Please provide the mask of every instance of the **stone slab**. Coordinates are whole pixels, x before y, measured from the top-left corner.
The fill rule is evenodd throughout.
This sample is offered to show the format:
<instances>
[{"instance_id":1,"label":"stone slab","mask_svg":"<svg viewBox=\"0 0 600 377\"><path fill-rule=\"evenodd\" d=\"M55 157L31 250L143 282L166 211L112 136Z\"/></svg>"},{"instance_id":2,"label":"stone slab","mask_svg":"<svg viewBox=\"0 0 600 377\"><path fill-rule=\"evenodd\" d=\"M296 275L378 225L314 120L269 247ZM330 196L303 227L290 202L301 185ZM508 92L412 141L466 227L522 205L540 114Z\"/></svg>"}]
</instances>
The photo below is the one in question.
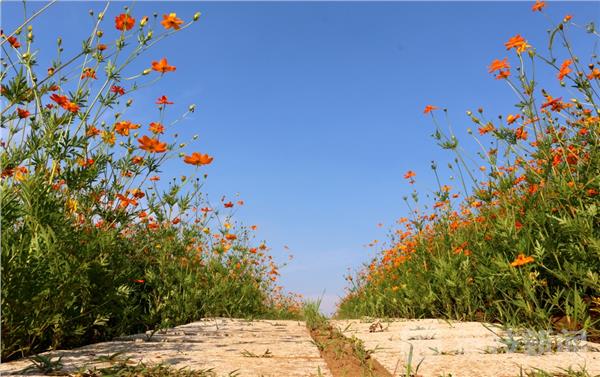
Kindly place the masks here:
<instances>
[{"instance_id":1,"label":"stone slab","mask_svg":"<svg viewBox=\"0 0 600 377\"><path fill-rule=\"evenodd\" d=\"M413 368L422 360L417 375L424 377L435 377L451 375L455 377L515 377L520 375L521 368L525 371L538 368L548 372L559 372L570 367L579 370L583 365L591 376L600 375L600 344L582 341L570 350L575 352L547 352L539 355L532 346L529 352L519 352L497 353L505 344L500 341L501 337L506 337L508 333L493 325L474 322L462 322L433 319L411 320L340 320L332 322L346 337L355 336L363 341L366 348L375 350L373 357L395 376L402 376L412 347L412 362Z\"/></svg>"},{"instance_id":2,"label":"stone slab","mask_svg":"<svg viewBox=\"0 0 600 377\"><path fill-rule=\"evenodd\" d=\"M212 370L215 376L226 376L232 373L238 376L274 376L332 376L312 340L304 322L277 320L250 320L217 318L203 320L152 334L140 334L119 338L113 341L94 344L71 350L62 350L49 352L44 355L54 357L63 356L63 371L74 371L84 367L105 367L111 365L97 359L102 356L106 356L121 352L120 358L130 358L130 362L159 363L169 364L177 368L189 368L195 370ZM29 360L19 360L0 364L0 375L5 376L23 375L21 371L31 364ZM40 375L32 370L27 376Z\"/></svg>"}]
</instances>

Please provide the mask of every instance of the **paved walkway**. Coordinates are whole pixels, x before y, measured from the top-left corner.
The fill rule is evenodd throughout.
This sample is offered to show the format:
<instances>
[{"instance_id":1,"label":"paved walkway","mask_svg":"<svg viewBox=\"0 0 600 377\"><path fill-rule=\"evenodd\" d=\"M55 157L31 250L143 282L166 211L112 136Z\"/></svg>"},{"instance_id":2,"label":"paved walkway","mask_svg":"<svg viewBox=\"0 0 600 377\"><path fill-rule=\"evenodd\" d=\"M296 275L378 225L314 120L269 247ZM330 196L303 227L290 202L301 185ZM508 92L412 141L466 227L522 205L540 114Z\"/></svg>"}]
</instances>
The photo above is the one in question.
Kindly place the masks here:
<instances>
[{"instance_id":1,"label":"paved walkway","mask_svg":"<svg viewBox=\"0 0 600 377\"><path fill-rule=\"evenodd\" d=\"M550 343L529 335L522 339L521 347L514 343L513 352L521 348L521 352L499 353L506 345L499 341L501 336L508 340L510 334L495 328L491 328L498 336L478 322L451 322L434 319L422 320L398 320L390 322L373 320L332 321L333 325L339 328L346 337L355 336L364 341L366 349L376 349L373 357L395 376L401 376L405 373L411 347L413 352L412 361L413 369L423 359L418 371L418 376L429 377L447 376L458 377L519 377L521 366L526 370L538 368L548 372L560 372L571 367L578 371L583 365L591 376L600 376L600 345L576 340L564 344L564 351L570 346L572 352L547 352L540 356L539 351Z\"/></svg>"},{"instance_id":2,"label":"paved walkway","mask_svg":"<svg viewBox=\"0 0 600 377\"><path fill-rule=\"evenodd\" d=\"M220 376L236 375L242 377L269 376L322 376L333 377L312 341L304 323L299 321L267 320L251 321L219 318L203 320L157 333L150 338L144 334L123 337L114 341L90 345L73 350L51 352L45 355L53 357L62 356L63 372L72 372L82 368L107 367L106 357L122 351L118 358L130 358L130 362L161 363L181 368L188 367L195 370L213 370L209 375ZM331 321L348 339L354 336L364 341L365 349L375 349L373 357L395 376L403 376L412 346L412 364L414 368L422 360L418 373L419 377L487 377L518 377L521 369L539 368L549 372L558 372L563 368L584 366L591 376L600 375L600 344L581 342L570 345L577 348L577 352L548 352L542 355L528 355L528 346L532 350L534 342L517 352L499 353L505 345L499 341L501 336L507 338L508 334L495 329L499 336L486 329L480 322L448 322L440 320L427 319L423 320L357 320ZM31 364L27 359L0 364L0 376L24 375L21 371ZM43 374L32 370L24 374L28 376Z\"/></svg>"},{"instance_id":3,"label":"paved walkway","mask_svg":"<svg viewBox=\"0 0 600 377\"><path fill-rule=\"evenodd\" d=\"M219 318L203 320L154 334L150 339L144 334L125 337L115 341L95 344L73 350L50 352L50 356L63 356L64 371L74 371L84 366L92 368L110 366L105 362L99 362L99 357L124 352L119 358L130 357L132 361L143 361L147 363L161 363L173 365L178 368L189 367L195 370L204 370L211 369L215 376L237 375L241 376L299 376L320 376L331 376L315 345L313 344L305 323L296 321L270 320L251 321ZM0 375L23 375L19 372L30 365L29 361L22 360L0 365ZM32 371L26 375L41 375Z\"/></svg>"}]
</instances>

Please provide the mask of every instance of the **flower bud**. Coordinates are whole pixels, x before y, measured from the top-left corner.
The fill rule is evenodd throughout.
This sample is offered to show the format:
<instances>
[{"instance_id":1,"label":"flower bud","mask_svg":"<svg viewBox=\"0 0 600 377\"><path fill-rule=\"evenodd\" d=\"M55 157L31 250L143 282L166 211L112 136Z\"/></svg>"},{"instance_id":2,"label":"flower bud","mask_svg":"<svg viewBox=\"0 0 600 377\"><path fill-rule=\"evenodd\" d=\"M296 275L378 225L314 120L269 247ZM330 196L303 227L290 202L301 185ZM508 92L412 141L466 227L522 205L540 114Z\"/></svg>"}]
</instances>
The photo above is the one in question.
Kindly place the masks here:
<instances>
[{"instance_id":1,"label":"flower bud","mask_svg":"<svg viewBox=\"0 0 600 377\"><path fill-rule=\"evenodd\" d=\"M132 99L128 99L126 103L127 108L128 107L131 106L131 105L133 101Z\"/></svg>"},{"instance_id":2,"label":"flower bud","mask_svg":"<svg viewBox=\"0 0 600 377\"><path fill-rule=\"evenodd\" d=\"M530 49L530 50L527 51L529 56L529 57L533 59L534 55L535 57L535 53L534 51Z\"/></svg>"},{"instance_id":3,"label":"flower bud","mask_svg":"<svg viewBox=\"0 0 600 377\"><path fill-rule=\"evenodd\" d=\"M124 142L122 141L120 141L119 144L119 146L124 146Z\"/></svg>"},{"instance_id":4,"label":"flower bud","mask_svg":"<svg viewBox=\"0 0 600 377\"><path fill-rule=\"evenodd\" d=\"M467 116L472 116L472 110L471 112L470 110L466 112Z\"/></svg>"},{"instance_id":5,"label":"flower bud","mask_svg":"<svg viewBox=\"0 0 600 377\"><path fill-rule=\"evenodd\" d=\"M33 33L31 32L30 31L27 35L27 40L32 41L33 39Z\"/></svg>"},{"instance_id":6,"label":"flower bud","mask_svg":"<svg viewBox=\"0 0 600 377\"><path fill-rule=\"evenodd\" d=\"M195 110L196 105L195 104L191 104L188 108L189 113L190 112L194 112Z\"/></svg>"},{"instance_id":7,"label":"flower bud","mask_svg":"<svg viewBox=\"0 0 600 377\"><path fill-rule=\"evenodd\" d=\"M104 13L102 12L98 14L98 20L102 20L104 17Z\"/></svg>"},{"instance_id":8,"label":"flower bud","mask_svg":"<svg viewBox=\"0 0 600 377\"><path fill-rule=\"evenodd\" d=\"M33 28L32 25L28 25L27 29L29 33L30 32L34 29Z\"/></svg>"},{"instance_id":9,"label":"flower bud","mask_svg":"<svg viewBox=\"0 0 600 377\"><path fill-rule=\"evenodd\" d=\"M193 135L193 140L197 140L198 139L198 135Z\"/></svg>"},{"instance_id":10,"label":"flower bud","mask_svg":"<svg viewBox=\"0 0 600 377\"><path fill-rule=\"evenodd\" d=\"M93 8L92 10L91 8L88 12L90 16L93 16L94 14Z\"/></svg>"},{"instance_id":11,"label":"flower bud","mask_svg":"<svg viewBox=\"0 0 600 377\"><path fill-rule=\"evenodd\" d=\"M186 155L182 152L180 152L179 155L180 158L184 157Z\"/></svg>"},{"instance_id":12,"label":"flower bud","mask_svg":"<svg viewBox=\"0 0 600 377\"><path fill-rule=\"evenodd\" d=\"M63 38L59 37L57 39L57 45L60 46L62 45L62 39Z\"/></svg>"},{"instance_id":13,"label":"flower bud","mask_svg":"<svg viewBox=\"0 0 600 377\"><path fill-rule=\"evenodd\" d=\"M150 73L151 71L151 69L147 68L149 69L145 69L142 73L142 75L146 75Z\"/></svg>"},{"instance_id":14,"label":"flower bud","mask_svg":"<svg viewBox=\"0 0 600 377\"><path fill-rule=\"evenodd\" d=\"M193 17L193 21L197 21L201 15L201 12L196 12Z\"/></svg>"},{"instance_id":15,"label":"flower bud","mask_svg":"<svg viewBox=\"0 0 600 377\"><path fill-rule=\"evenodd\" d=\"M102 30L98 30L96 33L97 37L100 38L103 36L103 32Z\"/></svg>"},{"instance_id":16,"label":"flower bud","mask_svg":"<svg viewBox=\"0 0 600 377\"><path fill-rule=\"evenodd\" d=\"M142 27L146 25L148 21L148 17L146 16L145 16L141 19L140 23L140 27L141 25Z\"/></svg>"},{"instance_id":17,"label":"flower bud","mask_svg":"<svg viewBox=\"0 0 600 377\"><path fill-rule=\"evenodd\" d=\"M179 146L181 148L183 148L187 145L184 143L180 143Z\"/></svg>"}]
</instances>

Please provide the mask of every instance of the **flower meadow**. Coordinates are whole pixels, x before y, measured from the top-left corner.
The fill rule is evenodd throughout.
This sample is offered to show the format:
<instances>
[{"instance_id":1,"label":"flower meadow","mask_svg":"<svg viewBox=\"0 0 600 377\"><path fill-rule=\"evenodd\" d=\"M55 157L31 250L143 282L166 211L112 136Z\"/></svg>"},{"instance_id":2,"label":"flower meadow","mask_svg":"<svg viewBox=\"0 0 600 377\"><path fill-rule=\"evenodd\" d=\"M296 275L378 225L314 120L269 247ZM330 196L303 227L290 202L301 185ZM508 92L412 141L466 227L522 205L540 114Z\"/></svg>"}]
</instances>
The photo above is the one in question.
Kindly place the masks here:
<instances>
[{"instance_id":1,"label":"flower meadow","mask_svg":"<svg viewBox=\"0 0 600 377\"><path fill-rule=\"evenodd\" d=\"M593 23L583 24L570 14L553 24L548 35L548 46L531 46L523 35L516 34L505 42L504 55L491 60L488 70L492 77L507 84L515 93L517 102L513 111L490 119L482 108L467 112L469 132L480 151L467 150L448 124L447 110L437 105L427 105L423 113L434 121L433 137L437 145L453 154L447 166L454 179L450 182L442 182L442 168L433 161L431 167L438 184L429 202L415 190L405 198L411 215L399 220L375 258L356 274L347 276L349 291L339 305L338 316L436 317L464 320L483 320L507 324L556 330L585 330L590 338L598 339L600 332L600 109L600 70L598 56L578 57L569 40L569 33L587 33L592 43L597 43L600 36ZM537 0L531 9L537 17L544 16L545 3ZM403 175L409 185L417 185L419 176L412 170ZM537 82L542 70L550 72L556 82ZM557 87L559 92L549 92L547 86Z\"/></svg>"},{"instance_id":2,"label":"flower meadow","mask_svg":"<svg viewBox=\"0 0 600 377\"><path fill-rule=\"evenodd\" d=\"M106 4L100 12L89 11L95 27L84 36L78 54L65 56L62 38L57 38L55 61L38 61L33 23L53 1L42 7L14 31L2 31L1 89L2 107L1 194L2 290L2 361L60 347L70 347L111 338L115 336L181 324L207 316L270 317L285 318L298 315L297 296L283 294L277 283L279 270L265 242L256 241L255 226L245 226L234 220L233 213L244 201L223 197L212 204L202 192L207 176L202 170L216 158L203 152L199 140L178 141L177 129L196 108L191 104L185 114L175 115L170 109L169 93L159 85L177 73L175 64L152 48L201 22L201 14L136 15L131 8ZM168 178L160 170L168 159L177 159L182 167L177 178ZM145 125L135 120L135 112L154 113L154 121ZM135 102L138 89L152 94L156 101ZM141 73L130 70L131 62L143 60L147 66Z\"/></svg>"}]
</instances>

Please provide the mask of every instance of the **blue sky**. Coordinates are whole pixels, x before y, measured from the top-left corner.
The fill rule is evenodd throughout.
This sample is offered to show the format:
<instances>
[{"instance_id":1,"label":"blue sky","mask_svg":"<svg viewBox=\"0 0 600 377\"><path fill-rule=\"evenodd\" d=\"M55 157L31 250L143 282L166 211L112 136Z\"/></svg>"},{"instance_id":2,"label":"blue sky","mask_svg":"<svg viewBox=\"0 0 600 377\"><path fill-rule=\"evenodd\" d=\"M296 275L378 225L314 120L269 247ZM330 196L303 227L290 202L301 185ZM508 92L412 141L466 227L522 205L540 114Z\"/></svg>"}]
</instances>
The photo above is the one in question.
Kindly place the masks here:
<instances>
[{"instance_id":1,"label":"blue sky","mask_svg":"<svg viewBox=\"0 0 600 377\"><path fill-rule=\"evenodd\" d=\"M471 126L464 111L484 107L488 115L515 113L515 96L505 84L492 78L486 68L493 59L514 55L504 50L503 43L519 32L533 45L544 51L549 20L543 15L530 12L532 2L213 2L137 2L132 9L135 17L173 12L188 21L197 10L203 14L194 26L156 46L131 67L133 72L164 56L178 68L158 85L137 93L135 102L142 103L165 93L174 103L172 115L183 111L189 103L197 103L197 112L178 127L183 140L198 133L199 139L192 149L213 155L216 160L204 170L210 175L205 189L215 202L222 193L231 196L238 192L246 203L237 217L248 224L259 224L259 237L267 240L280 260L285 260L287 244L295 259L282 272L283 286L312 299L324 294L324 309L330 311L345 285L343 277L348 268L356 269L375 252L362 246L374 239L384 239L388 226L408 212L401 198L411 191L402 176L410 168L418 173L418 189L428 192L435 188L429 166L432 159L444 167L450 156L435 146L430 136L433 124L422 112L425 105L432 104L450 109L450 119L459 137ZM93 25L87 9L101 10L102 2L65 2L56 4L34 23L37 47L51 46L60 34L67 51L79 48L82 33ZM550 2L545 13L556 22L569 12L580 24L600 20L600 3ZM9 31L23 19L21 2L2 2L2 28ZM594 39L579 30L571 34L583 61L587 63ZM113 19L128 2L112 3L104 30L113 30ZM538 78L549 89L556 88L555 72L540 72ZM53 55L46 50L39 53L41 67L49 66ZM137 109L141 122L152 120L144 109ZM172 163L168 170L177 175L182 164ZM30 3L28 13L40 8L43 3Z\"/></svg>"}]
</instances>

